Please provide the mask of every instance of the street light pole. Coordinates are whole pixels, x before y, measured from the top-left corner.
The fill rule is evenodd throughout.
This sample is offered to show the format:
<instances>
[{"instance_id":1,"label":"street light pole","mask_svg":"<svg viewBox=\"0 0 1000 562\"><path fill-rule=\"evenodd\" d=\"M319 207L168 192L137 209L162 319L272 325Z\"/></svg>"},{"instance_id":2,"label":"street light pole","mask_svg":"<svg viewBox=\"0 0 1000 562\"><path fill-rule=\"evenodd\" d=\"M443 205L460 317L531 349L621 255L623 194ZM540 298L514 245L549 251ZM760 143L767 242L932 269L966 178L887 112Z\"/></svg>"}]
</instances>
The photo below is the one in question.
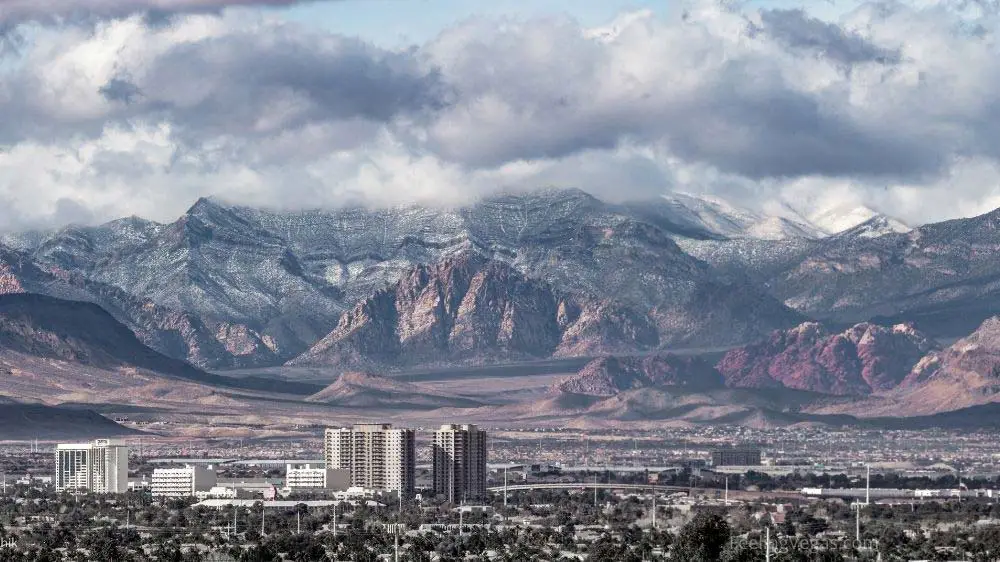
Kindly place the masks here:
<instances>
[{"instance_id":1,"label":"street light pole","mask_svg":"<svg viewBox=\"0 0 1000 562\"><path fill-rule=\"evenodd\" d=\"M598 477L596 474L594 477L594 504L595 508L597 507L598 503L598 493L597 495L598 489Z\"/></svg>"},{"instance_id":2,"label":"street light pole","mask_svg":"<svg viewBox=\"0 0 1000 562\"><path fill-rule=\"evenodd\" d=\"M770 526L766 527L765 550L766 548L765 558L766 562L770 562L770 538L769 540L770 532Z\"/></svg>"},{"instance_id":3,"label":"street light pole","mask_svg":"<svg viewBox=\"0 0 1000 562\"><path fill-rule=\"evenodd\" d=\"M657 514L656 495L656 491L654 489L653 494L653 502L652 521L652 525L653 529L657 529L656 528L657 519L656 521Z\"/></svg>"},{"instance_id":4,"label":"street light pole","mask_svg":"<svg viewBox=\"0 0 1000 562\"><path fill-rule=\"evenodd\" d=\"M508 467L504 466L504 494L503 498L504 502L504 507L506 508L508 504L508 478L507 480L508 475L507 470L508 472Z\"/></svg>"}]
</instances>

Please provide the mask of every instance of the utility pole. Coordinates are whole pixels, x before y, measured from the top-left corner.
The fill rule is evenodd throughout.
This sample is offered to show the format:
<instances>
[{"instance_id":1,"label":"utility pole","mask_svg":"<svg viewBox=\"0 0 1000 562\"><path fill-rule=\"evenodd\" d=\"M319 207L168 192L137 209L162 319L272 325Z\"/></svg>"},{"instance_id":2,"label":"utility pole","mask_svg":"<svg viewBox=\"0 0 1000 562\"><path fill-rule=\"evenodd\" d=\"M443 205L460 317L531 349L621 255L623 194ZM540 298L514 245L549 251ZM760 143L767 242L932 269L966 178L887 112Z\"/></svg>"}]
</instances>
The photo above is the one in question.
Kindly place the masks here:
<instances>
[{"instance_id":1,"label":"utility pole","mask_svg":"<svg viewBox=\"0 0 1000 562\"><path fill-rule=\"evenodd\" d=\"M297 529L296 534L301 534L300 516L300 512L298 510L296 513L297 525Z\"/></svg>"},{"instance_id":2,"label":"utility pole","mask_svg":"<svg viewBox=\"0 0 1000 562\"><path fill-rule=\"evenodd\" d=\"M334 504L333 515L333 534L335 540L337 536L337 509L339 505L339 502Z\"/></svg>"},{"instance_id":3,"label":"utility pole","mask_svg":"<svg viewBox=\"0 0 1000 562\"><path fill-rule=\"evenodd\" d=\"M766 527L765 550L765 558L766 562L770 562L770 542L769 538L770 534L770 528Z\"/></svg>"},{"instance_id":4,"label":"utility pole","mask_svg":"<svg viewBox=\"0 0 1000 562\"><path fill-rule=\"evenodd\" d=\"M958 501L959 505L961 502L961 494L962 488L961 473L959 468L957 472L958 474L958 487L957 491Z\"/></svg>"},{"instance_id":5,"label":"utility pole","mask_svg":"<svg viewBox=\"0 0 1000 562\"><path fill-rule=\"evenodd\" d=\"M652 521L652 525L653 529L656 529L656 525L657 521L656 522L657 513L656 496L656 492L654 489L653 494L653 500Z\"/></svg>"},{"instance_id":6,"label":"utility pole","mask_svg":"<svg viewBox=\"0 0 1000 562\"><path fill-rule=\"evenodd\" d=\"M264 537L265 533L265 507L263 501L262 503L262 508L261 529L261 536Z\"/></svg>"},{"instance_id":7,"label":"utility pole","mask_svg":"<svg viewBox=\"0 0 1000 562\"><path fill-rule=\"evenodd\" d=\"M870 463L866 467L866 500L865 504L868 505L870 502Z\"/></svg>"},{"instance_id":8,"label":"utility pole","mask_svg":"<svg viewBox=\"0 0 1000 562\"><path fill-rule=\"evenodd\" d=\"M399 524L395 524L394 540L395 558L395 562L399 562Z\"/></svg>"},{"instance_id":9,"label":"utility pole","mask_svg":"<svg viewBox=\"0 0 1000 562\"><path fill-rule=\"evenodd\" d=\"M857 504L856 509L856 541L860 541L860 514L861 506Z\"/></svg>"},{"instance_id":10,"label":"utility pole","mask_svg":"<svg viewBox=\"0 0 1000 562\"><path fill-rule=\"evenodd\" d=\"M504 493L503 497L504 503L504 507L506 508L508 504L508 482L507 478L508 474L508 467L504 466Z\"/></svg>"},{"instance_id":11,"label":"utility pole","mask_svg":"<svg viewBox=\"0 0 1000 562\"><path fill-rule=\"evenodd\" d=\"M729 480L728 473L725 477L725 497L724 503L728 508L728 478Z\"/></svg>"},{"instance_id":12,"label":"utility pole","mask_svg":"<svg viewBox=\"0 0 1000 562\"><path fill-rule=\"evenodd\" d=\"M595 508L597 507L598 503L598 477L596 474L594 477L594 504Z\"/></svg>"}]
</instances>

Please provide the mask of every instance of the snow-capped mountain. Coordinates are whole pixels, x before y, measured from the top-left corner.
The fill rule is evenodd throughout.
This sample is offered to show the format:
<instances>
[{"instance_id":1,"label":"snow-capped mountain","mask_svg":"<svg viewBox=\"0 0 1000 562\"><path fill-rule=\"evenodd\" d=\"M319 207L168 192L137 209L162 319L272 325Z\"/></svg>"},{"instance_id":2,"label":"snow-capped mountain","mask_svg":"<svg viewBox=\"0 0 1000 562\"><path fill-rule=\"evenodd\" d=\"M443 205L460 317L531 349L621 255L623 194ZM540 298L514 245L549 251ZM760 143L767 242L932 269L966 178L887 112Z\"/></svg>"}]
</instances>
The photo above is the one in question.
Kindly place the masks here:
<instances>
[{"instance_id":1,"label":"snow-capped mountain","mask_svg":"<svg viewBox=\"0 0 1000 562\"><path fill-rule=\"evenodd\" d=\"M776 241L796 239L818 239L844 232L870 222L869 236L877 236L884 233L907 232L911 229L900 221L891 218L865 206L839 205L807 215L788 203L780 201L768 201L755 208L744 205L737 205L717 197L684 193L669 193L658 199L625 204L630 211L665 224L676 238L695 240L731 240L746 239Z\"/></svg>"},{"instance_id":2,"label":"snow-capped mountain","mask_svg":"<svg viewBox=\"0 0 1000 562\"><path fill-rule=\"evenodd\" d=\"M862 205L837 205L813 214L809 217L810 223L828 235L836 234L852 230L861 225L870 225L866 230L866 236L875 237L891 233L901 233L908 232L912 229L901 221L887 216L869 207Z\"/></svg>"},{"instance_id":3,"label":"snow-capped mountain","mask_svg":"<svg viewBox=\"0 0 1000 562\"><path fill-rule=\"evenodd\" d=\"M791 211L777 215L770 215L734 205L717 198L680 193L672 193L655 200L632 203L624 205L633 212L674 225L672 231L677 237L697 239L722 239L745 238L776 240L792 238L816 238L824 234L798 217Z\"/></svg>"},{"instance_id":4,"label":"snow-capped mountain","mask_svg":"<svg viewBox=\"0 0 1000 562\"><path fill-rule=\"evenodd\" d=\"M527 194L494 196L460 209L405 207L389 209L352 209L282 213L227 205L203 198L173 224L161 225L132 218L88 228L70 227L49 235L17 238L23 251L15 253L49 278L62 281L83 297L118 311L115 316L138 332L150 334L143 340L163 352L209 366L268 364L292 359L335 329L345 312L421 267L469 253L505 264L527 279L545 282L556 294L616 302L646 315L662 345L722 345L745 342L803 319L739 276L729 279L684 252L674 240L687 228L662 212L640 213L632 207L608 204L577 190L549 190ZM25 269L12 260L11 271ZM17 288L16 275L7 284Z\"/></svg>"}]
</instances>

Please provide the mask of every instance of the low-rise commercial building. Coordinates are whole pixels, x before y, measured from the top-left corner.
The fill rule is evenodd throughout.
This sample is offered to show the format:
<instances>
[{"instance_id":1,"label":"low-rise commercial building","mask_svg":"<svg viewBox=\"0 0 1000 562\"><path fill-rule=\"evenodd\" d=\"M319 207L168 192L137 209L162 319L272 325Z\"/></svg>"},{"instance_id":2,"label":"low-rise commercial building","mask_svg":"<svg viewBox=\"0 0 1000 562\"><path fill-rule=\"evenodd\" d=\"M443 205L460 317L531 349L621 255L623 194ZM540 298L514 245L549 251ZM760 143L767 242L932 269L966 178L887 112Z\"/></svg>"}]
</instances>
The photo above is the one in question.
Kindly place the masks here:
<instances>
[{"instance_id":1,"label":"low-rise commercial building","mask_svg":"<svg viewBox=\"0 0 1000 562\"><path fill-rule=\"evenodd\" d=\"M345 490L351 486L351 473L349 469L337 469L307 464L302 465L290 464L286 466L286 474L285 487L292 490L299 489L329 490L340 491Z\"/></svg>"},{"instance_id":2,"label":"low-rise commercial building","mask_svg":"<svg viewBox=\"0 0 1000 562\"><path fill-rule=\"evenodd\" d=\"M761 449L744 447L746 448L735 448L717 449L712 451L712 463L714 467L733 466L761 466Z\"/></svg>"},{"instance_id":3,"label":"low-rise commercial building","mask_svg":"<svg viewBox=\"0 0 1000 562\"><path fill-rule=\"evenodd\" d=\"M214 470L204 466L196 466L192 465L181 468L158 468L154 470L150 487L152 496L166 498L195 497L198 492L211 490L217 484L217 476Z\"/></svg>"}]
</instances>

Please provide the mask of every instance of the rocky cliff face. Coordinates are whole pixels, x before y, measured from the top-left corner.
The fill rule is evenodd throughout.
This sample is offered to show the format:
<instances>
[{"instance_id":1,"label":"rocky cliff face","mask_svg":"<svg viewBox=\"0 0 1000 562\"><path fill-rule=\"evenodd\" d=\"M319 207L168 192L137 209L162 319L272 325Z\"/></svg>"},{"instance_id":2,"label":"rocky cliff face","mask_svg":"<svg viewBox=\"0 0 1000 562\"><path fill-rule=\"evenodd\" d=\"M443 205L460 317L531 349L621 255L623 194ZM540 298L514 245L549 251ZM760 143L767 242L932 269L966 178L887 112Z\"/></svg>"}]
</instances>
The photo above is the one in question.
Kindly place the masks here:
<instances>
[{"instance_id":1,"label":"rocky cliff face","mask_svg":"<svg viewBox=\"0 0 1000 562\"><path fill-rule=\"evenodd\" d=\"M726 379L729 386L758 388L781 387L840 395L862 395L889 390L897 387L936 345L929 339L909 325L897 325L889 328L866 323L857 325L841 333L831 333L817 323L805 323L793 329L775 332L766 342L730 350L716 366Z\"/></svg>"},{"instance_id":2,"label":"rocky cliff face","mask_svg":"<svg viewBox=\"0 0 1000 562\"><path fill-rule=\"evenodd\" d=\"M908 230L883 217L878 217L855 228L821 240L742 241L686 244L685 248L713 264L720 271L745 273L785 304L815 319L848 322L877 320L881 323L913 323L922 331L935 336L958 337L968 334L987 318L1000 312L1000 266L994 256L1000 249L1000 214L999 210L980 216L931 224Z\"/></svg>"},{"instance_id":3,"label":"rocky cliff face","mask_svg":"<svg viewBox=\"0 0 1000 562\"><path fill-rule=\"evenodd\" d=\"M664 354L644 357L604 357L596 359L585 366L580 372L556 385L555 389L562 392L591 396L606 397L632 390L645 388L680 387L689 390L706 390L724 388L723 376L707 362L699 357Z\"/></svg>"},{"instance_id":4,"label":"rocky cliff face","mask_svg":"<svg viewBox=\"0 0 1000 562\"><path fill-rule=\"evenodd\" d=\"M931 415L1000 402L1000 318L994 317L987 320L973 333L943 350L933 350L920 359L907 376L894 390L864 400L831 405L819 405L813 409L819 413L844 413L861 416L912 416Z\"/></svg>"},{"instance_id":5,"label":"rocky cliff face","mask_svg":"<svg viewBox=\"0 0 1000 562\"><path fill-rule=\"evenodd\" d=\"M558 317L573 336L557 340L557 354L599 353L590 343L602 339L657 341L672 345L716 346L755 340L774 329L793 326L804 319L738 275L720 275L687 254L672 240L682 228L637 206L610 205L574 189L492 197L460 209L413 207L281 213L226 205L202 199L174 223L163 225L137 219L125 219L99 226L5 237L32 266L55 278L73 282L73 294L49 288L35 292L101 303L160 351L208 367L279 364L298 355L339 325L346 310L356 317L361 305L421 267L433 268L454 256L469 253L502 263L521 276L547 284L560 294L573 295ZM549 346L551 342L503 342L504 334L498 334L501 355L504 347ZM22 291L9 273L0 270L0 286ZM510 317L506 321L520 326L529 319ZM623 305L612 310L605 304L611 300ZM651 332L645 317L650 310L653 321Z\"/></svg>"},{"instance_id":6,"label":"rocky cliff face","mask_svg":"<svg viewBox=\"0 0 1000 562\"><path fill-rule=\"evenodd\" d=\"M272 363L278 360L283 351L272 336L262 334L246 325L209 318L159 305L149 298L137 297L120 288L104 283L90 280L79 274L57 268L45 270L35 264L30 256L0 245L0 294L43 294L63 299L97 304L131 329L142 343L169 356L182 359L202 367L238 367Z\"/></svg>"},{"instance_id":7,"label":"rocky cliff face","mask_svg":"<svg viewBox=\"0 0 1000 562\"><path fill-rule=\"evenodd\" d=\"M291 363L298 365L332 364L341 365L408 365L452 362L480 362L487 358L499 360L549 357L555 354L582 350L647 349L657 345L656 331L648 319L611 302L580 299L573 295L560 295L547 283L527 278L511 266L470 252L459 255L432 266L418 266L393 286L377 293L343 316L335 329L310 350Z\"/></svg>"},{"instance_id":8,"label":"rocky cliff face","mask_svg":"<svg viewBox=\"0 0 1000 562\"><path fill-rule=\"evenodd\" d=\"M993 317L986 320L975 332L944 349L928 354L903 382L903 387L910 388L918 387L926 383L948 381L965 386L975 381L974 387L984 383L1000 385L1000 317Z\"/></svg>"}]
</instances>

